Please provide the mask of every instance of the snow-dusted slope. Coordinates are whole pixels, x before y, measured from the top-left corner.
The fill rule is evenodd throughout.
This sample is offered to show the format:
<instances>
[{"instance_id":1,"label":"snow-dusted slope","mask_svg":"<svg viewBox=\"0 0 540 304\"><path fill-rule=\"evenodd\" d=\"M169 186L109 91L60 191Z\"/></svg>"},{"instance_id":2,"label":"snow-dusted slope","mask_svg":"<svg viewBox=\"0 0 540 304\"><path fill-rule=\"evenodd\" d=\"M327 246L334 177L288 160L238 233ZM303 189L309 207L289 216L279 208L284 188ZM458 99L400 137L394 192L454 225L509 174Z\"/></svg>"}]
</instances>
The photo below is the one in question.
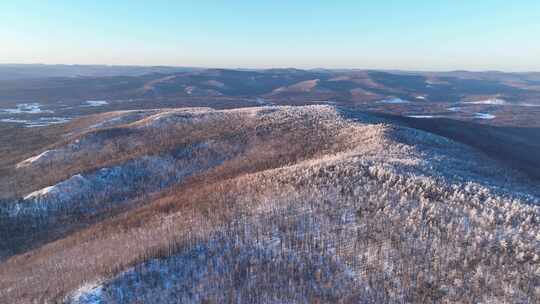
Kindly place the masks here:
<instances>
[{"instance_id":1,"label":"snow-dusted slope","mask_svg":"<svg viewBox=\"0 0 540 304\"><path fill-rule=\"evenodd\" d=\"M83 212L87 214L91 214L110 207L146 192L155 192L176 183L180 183L185 177L217 165L226 159L228 151L220 151L206 142L195 146L186 148L182 155L176 158L172 155L158 156L144 156L110 168L106 167L83 175L77 174L52 186L46 187L26 195L23 200L11 206L8 212L9 216L30 215L52 215L60 212L67 213L76 213ZM206 153L210 157L193 159L194 153Z\"/></svg>"},{"instance_id":2,"label":"snow-dusted slope","mask_svg":"<svg viewBox=\"0 0 540 304\"><path fill-rule=\"evenodd\" d=\"M533 291L520 288L518 284L501 282L511 277L517 280L525 279L534 274L540 261L538 223L540 219L539 198L533 187L474 151L449 140L423 132L389 125L356 124L348 133L349 140L355 143L350 150L247 176L238 180L239 188L230 191L237 206L233 220L202 237L184 239L167 254L144 262L94 286L88 290L77 289L66 298L72 303L115 302L130 302L138 299L144 302L167 303L176 299L186 303L227 302L231 296L235 299L257 299L258 303L308 303L316 300L327 303L346 298L351 302L388 303L435 301L455 302L473 300L497 302L507 298L523 303L535 296ZM185 234L197 234L208 227L198 223ZM496 269L495 260L506 265L506 270ZM503 286L511 286L505 293L493 292ZM513 253L502 253L507 246L513 247ZM434 292L422 298L422 294L432 288ZM468 288L462 284L466 281L477 287ZM404 268L414 264L414 269Z\"/></svg>"},{"instance_id":3,"label":"snow-dusted slope","mask_svg":"<svg viewBox=\"0 0 540 304\"><path fill-rule=\"evenodd\" d=\"M534 280L540 260L540 192L534 181L469 147L430 133L387 123L365 114L347 113L330 106L266 107L218 111L206 108L165 110L151 113L114 127L87 130L52 148L63 157L51 157L51 152L21 164L20 170L51 170L59 167L71 176L43 189L27 194L12 217L24 214L22 210L51 210L61 202L63 211L77 205L79 212L93 212L82 207L105 205L137 196L137 191L149 192L172 187L163 197L102 224L11 259L0 265L0 299L15 299L14 303L43 298L74 303L225 303L379 303L534 302L540 298L540 282ZM92 194L92 200L80 199Z\"/></svg>"},{"instance_id":4,"label":"snow-dusted slope","mask_svg":"<svg viewBox=\"0 0 540 304\"><path fill-rule=\"evenodd\" d=\"M258 148L278 139L279 132L272 132L293 123L303 132L319 133L323 136L345 126L334 109L327 107L284 108L272 107L263 107L220 111L207 108L197 108L111 112L89 119L85 127L69 134L66 141L17 164L17 169L29 175L36 175L45 187L28 192L17 202L0 206L0 210L12 217L23 215L37 216L60 213L94 213L109 208L145 193L151 193L181 182L184 178L210 169L229 159L246 156L241 153L257 153ZM261 161L274 156L267 150L258 155ZM321 145L313 141L312 146Z\"/></svg>"}]
</instances>

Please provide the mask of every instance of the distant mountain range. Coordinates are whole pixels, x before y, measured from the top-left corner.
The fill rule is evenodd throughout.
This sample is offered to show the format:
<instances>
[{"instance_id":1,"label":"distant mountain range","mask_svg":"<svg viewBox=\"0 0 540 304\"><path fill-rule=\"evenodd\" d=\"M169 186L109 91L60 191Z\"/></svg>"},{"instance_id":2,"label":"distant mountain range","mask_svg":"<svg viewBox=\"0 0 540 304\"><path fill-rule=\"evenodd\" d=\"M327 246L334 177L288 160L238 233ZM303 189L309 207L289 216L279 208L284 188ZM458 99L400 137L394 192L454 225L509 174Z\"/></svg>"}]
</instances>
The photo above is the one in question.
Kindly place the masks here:
<instances>
[{"instance_id":1,"label":"distant mountain range","mask_svg":"<svg viewBox=\"0 0 540 304\"><path fill-rule=\"evenodd\" d=\"M263 96L273 99L288 99L327 98L343 101L359 102L373 100L392 95L404 99L414 100L419 97L432 101L446 102L457 101L464 96L478 96L495 95L505 97L510 101L529 98L532 93L540 94L540 73L464 72L425 72L338 70L309 70L287 69L253 70L203 69L166 67L98 66L61 65L0 65L0 102L10 99L33 98L44 99L59 98L66 99L99 97L105 98L221 96Z\"/></svg>"},{"instance_id":2,"label":"distant mountain range","mask_svg":"<svg viewBox=\"0 0 540 304\"><path fill-rule=\"evenodd\" d=\"M283 69L249 70L177 68L173 67L72 66L24 65L1 65L0 71L0 107L0 123L25 123L29 125L43 125L37 118L53 123L82 115L106 111L148 108L196 106L209 106L215 108L230 108L263 105L293 105L330 104L371 111L421 118L448 118L511 126L540 126L540 122L534 118L540 113L540 73L471 72L463 71L441 72L376 71L372 70ZM41 106L44 110L38 115L29 116L12 110L28 105ZM88 101L101 101L98 106L84 108Z\"/></svg>"},{"instance_id":3,"label":"distant mountain range","mask_svg":"<svg viewBox=\"0 0 540 304\"><path fill-rule=\"evenodd\" d=\"M172 73L182 71L195 70L195 68L156 66L144 67L146 66L123 66L101 65L70 65L24 64L0 64L0 80L28 79L56 77L99 77L122 76L138 76L150 73Z\"/></svg>"}]
</instances>

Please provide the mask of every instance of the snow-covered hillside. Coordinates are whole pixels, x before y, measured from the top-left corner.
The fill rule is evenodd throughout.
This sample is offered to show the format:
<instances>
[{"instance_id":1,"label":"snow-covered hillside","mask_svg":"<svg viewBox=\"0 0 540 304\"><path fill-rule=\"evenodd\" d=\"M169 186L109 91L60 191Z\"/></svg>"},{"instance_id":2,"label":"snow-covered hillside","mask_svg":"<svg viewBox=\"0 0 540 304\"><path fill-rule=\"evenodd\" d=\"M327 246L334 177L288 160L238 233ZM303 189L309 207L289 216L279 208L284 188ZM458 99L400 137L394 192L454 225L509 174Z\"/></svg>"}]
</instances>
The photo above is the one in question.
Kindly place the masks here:
<instances>
[{"instance_id":1,"label":"snow-covered hillside","mask_svg":"<svg viewBox=\"0 0 540 304\"><path fill-rule=\"evenodd\" d=\"M12 219L22 216L59 217L76 218L82 214L99 212L107 219L46 244L0 263L0 299L14 299L14 304L40 299L80 303L285 303L501 303L533 303L540 299L540 281L536 280L540 263L540 190L534 180L469 147L443 137L391 123L366 114L346 112L333 106L265 107L217 111L209 108L153 110L122 120L124 113L108 114L67 136L66 140L18 165L21 172L51 172L49 187L32 190L3 212ZM108 219L108 209L151 193L157 194Z\"/></svg>"}]
</instances>

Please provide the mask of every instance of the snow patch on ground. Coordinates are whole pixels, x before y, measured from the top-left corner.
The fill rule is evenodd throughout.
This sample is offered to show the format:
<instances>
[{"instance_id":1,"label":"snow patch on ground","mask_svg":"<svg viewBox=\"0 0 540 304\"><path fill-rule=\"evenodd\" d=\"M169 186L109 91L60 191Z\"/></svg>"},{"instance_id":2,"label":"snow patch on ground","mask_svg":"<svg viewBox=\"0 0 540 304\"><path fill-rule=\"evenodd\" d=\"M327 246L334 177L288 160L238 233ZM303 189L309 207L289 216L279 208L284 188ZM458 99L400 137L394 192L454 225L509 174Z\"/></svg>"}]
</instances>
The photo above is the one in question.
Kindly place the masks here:
<instances>
[{"instance_id":1,"label":"snow patch on ground","mask_svg":"<svg viewBox=\"0 0 540 304\"><path fill-rule=\"evenodd\" d=\"M25 124L29 122L28 120L19 119L11 118L8 118L4 119L0 119L0 122L11 123L21 123Z\"/></svg>"},{"instance_id":2,"label":"snow patch on ground","mask_svg":"<svg viewBox=\"0 0 540 304\"><path fill-rule=\"evenodd\" d=\"M72 119L68 117L42 117L29 119L27 115L31 115L34 117L36 116L34 115L45 114L55 113L51 110L41 110L42 104L35 102L37 103L27 103L19 104L14 108L10 108L0 109L0 114L9 114L15 116L9 117L4 117L0 119L0 122L7 123L16 123L23 124L27 127L40 127L47 126L55 124L59 124L67 122ZM23 117L18 116L23 114Z\"/></svg>"},{"instance_id":3,"label":"snow patch on ground","mask_svg":"<svg viewBox=\"0 0 540 304\"><path fill-rule=\"evenodd\" d=\"M87 100L86 103L87 105L85 106L94 107L103 106L108 104L108 102L104 100Z\"/></svg>"},{"instance_id":4,"label":"snow patch on ground","mask_svg":"<svg viewBox=\"0 0 540 304\"><path fill-rule=\"evenodd\" d=\"M524 103L508 103L506 100L498 98L491 98L491 99L472 101L463 102L464 104L477 105L496 105L500 106L504 105L508 106L529 107L540 107L540 104Z\"/></svg>"},{"instance_id":5,"label":"snow patch on ground","mask_svg":"<svg viewBox=\"0 0 540 304\"><path fill-rule=\"evenodd\" d=\"M90 182L80 174L76 174L70 178L53 186L49 186L39 190L33 192L25 196L23 200L41 200L48 199L54 197L59 200L67 200L73 194L79 191L84 191Z\"/></svg>"},{"instance_id":6,"label":"snow patch on ground","mask_svg":"<svg viewBox=\"0 0 540 304\"><path fill-rule=\"evenodd\" d=\"M35 114L50 113L54 113L53 111L49 110L42 110L41 108L41 104L39 103L24 103L22 104L18 104L15 108L1 109L0 108L0 112L2 112L10 114Z\"/></svg>"},{"instance_id":7,"label":"snow patch on ground","mask_svg":"<svg viewBox=\"0 0 540 304\"><path fill-rule=\"evenodd\" d=\"M459 112L461 111L461 107L450 107L446 109L449 111L454 112Z\"/></svg>"},{"instance_id":8,"label":"snow patch on ground","mask_svg":"<svg viewBox=\"0 0 540 304\"><path fill-rule=\"evenodd\" d=\"M17 123L24 124L26 128L27 126L28 128L35 127L42 127L69 122L72 119L68 117L41 117L37 119L33 120L25 119L14 118L10 117L11 118L6 118L0 119L0 122L9 123Z\"/></svg>"},{"instance_id":9,"label":"snow patch on ground","mask_svg":"<svg viewBox=\"0 0 540 304\"><path fill-rule=\"evenodd\" d=\"M52 186L48 186L50 187L46 187L40 190L35 191L31 193L24 197L25 200L41 197L45 196L52 192L55 192L57 188L58 187Z\"/></svg>"},{"instance_id":10,"label":"snow patch on ground","mask_svg":"<svg viewBox=\"0 0 540 304\"><path fill-rule=\"evenodd\" d=\"M416 99L422 100L426 100L427 98L428 97L424 96L420 95L422 96L416 96Z\"/></svg>"},{"instance_id":11,"label":"snow patch on ground","mask_svg":"<svg viewBox=\"0 0 540 304\"><path fill-rule=\"evenodd\" d=\"M482 119L489 120L496 118L496 116L488 113L474 113L474 118L478 119Z\"/></svg>"},{"instance_id":12,"label":"snow patch on ground","mask_svg":"<svg viewBox=\"0 0 540 304\"><path fill-rule=\"evenodd\" d=\"M399 98L388 98L390 99L386 99L379 101L379 103L392 104L403 104L410 103L410 101L401 99Z\"/></svg>"},{"instance_id":13,"label":"snow patch on ground","mask_svg":"<svg viewBox=\"0 0 540 304\"><path fill-rule=\"evenodd\" d=\"M540 104L523 103L518 103L520 104L516 104L516 106L529 107L540 107Z\"/></svg>"},{"instance_id":14,"label":"snow patch on ground","mask_svg":"<svg viewBox=\"0 0 540 304\"><path fill-rule=\"evenodd\" d=\"M75 303L84 304L99 304L104 303L102 297L103 291L103 287L101 283L95 282L93 283L87 283L81 286L71 294L68 298Z\"/></svg>"},{"instance_id":15,"label":"snow patch on ground","mask_svg":"<svg viewBox=\"0 0 540 304\"><path fill-rule=\"evenodd\" d=\"M506 101L502 99L498 98L490 98L492 99L481 100L464 102L464 103L469 104L488 105L505 105L506 103Z\"/></svg>"},{"instance_id":16,"label":"snow patch on ground","mask_svg":"<svg viewBox=\"0 0 540 304\"><path fill-rule=\"evenodd\" d=\"M58 124L62 124L71 121L71 118L65 117L42 117L35 121L29 121L26 123L26 127L43 127Z\"/></svg>"},{"instance_id":17,"label":"snow patch on ground","mask_svg":"<svg viewBox=\"0 0 540 304\"><path fill-rule=\"evenodd\" d=\"M24 167L35 164L40 164L49 161L53 155L54 155L59 151L55 150L47 150L37 155L27 159L17 164L16 167L19 168Z\"/></svg>"},{"instance_id":18,"label":"snow patch on ground","mask_svg":"<svg viewBox=\"0 0 540 304\"><path fill-rule=\"evenodd\" d=\"M406 117L413 118L420 118L422 119L437 118L441 116L429 115L409 115Z\"/></svg>"}]
</instances>

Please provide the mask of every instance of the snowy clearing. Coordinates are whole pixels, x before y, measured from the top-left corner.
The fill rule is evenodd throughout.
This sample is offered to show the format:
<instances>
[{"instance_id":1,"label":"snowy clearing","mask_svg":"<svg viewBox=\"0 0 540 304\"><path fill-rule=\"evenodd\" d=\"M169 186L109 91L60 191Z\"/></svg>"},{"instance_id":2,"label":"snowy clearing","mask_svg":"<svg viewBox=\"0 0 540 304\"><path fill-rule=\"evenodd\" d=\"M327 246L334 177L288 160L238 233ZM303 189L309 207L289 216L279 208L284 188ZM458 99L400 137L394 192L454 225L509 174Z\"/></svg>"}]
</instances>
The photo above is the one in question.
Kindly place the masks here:
<instances>
[{"instance_id":1,"label":"snowy clearing","mask_svg":"<svg viewBox=\"0 0 540 304\"><path fill-rule=\"evenodd\" d=\"M24 124L26 128L37 127L42 127L69 122L72 119L68 117L41 117L35 120L22 119L12 118L8 118L0 119L0 122L9 123L17 123Z\"/></svg>"},{"instance_id":2,"label":"snowy clearing","mask_svg":"<svg viewBox=\"0 0 540 304\"><path fill-rule=\"evenodd\" d=\"M478 119L482 119L489 120L496 118L496 116L488 113L474 113L474 118Z\"/></svg>"},{"instance_id":3,"label":"snowy clearing","mask_svg":"<svg viewBox=\"0 0 540 304\"><path fill-rule=\"evenodd\" d=\"M496 105L501 106L505 105L507 106L528 107L540 107L540 104L526 103L509 103L506 101L502 99L496 98L492 98L494 99L490 99L474 101L463 102L464 104L477 105Z\"/></svg>"},{"instance_id":4,"label":"snowy clearing","mask_svg":"<svg viewBox=\"0 0 540 304\"><path fill-rule=\"evenodd\" d=\"M440 116L430 115L409 115L406 117L413 118L423 118L421 119L436 118Z\"/></svg>"},{"instance_id":5,"label":"snowy clearing","mask_svg":"<svg viewBox=\"0 0 540 304\"><path fill-rule=\"evenodd\" d=\"M17 168L28 166L32 164L45 162L45 161L49 160L51 156L57 152L56 150L47 150L35 156L27 159L21 162L16 165Z\"/></svg>"},{"instance_id":6,"label":"snowy clearing","mask_svg":"<svg viewBox=\"0 0 540 304\"><path fill-rule=\"evenodd\" d=\"M8 118L4 119L0 119L0 122L11 123L23 123L25 124L29 122L28 120L17 119L13 118Z\"/></svg>"},{"instance_id":7,"label":"snowy clearing","mask_svg":"<svg viewBox=\"0 0 540 304\"><path fill-rule=\"evenodd\" d=\"M507 102L505 100L497 98L493 98L491 99L481 100L475 101L471 101L465 102L463 103L470 104L489 105L505 105Z\"/></svg>"},{"instance_id":8,"label":"snowy clearing","mask_svg":"<svg viewBox=\"0 0 540 304\"><path fill-rule=\"evenodd\" d=\"M85 106L96 107L106 105L108 104L108 102L104 100L87 100L86 103L87 105Z\"/></svg>"},{"instance_id":9,"label":"snowy clearing","mask_svg":"<svg viewBox=\"0 0 540 304\"><path fill-rule=\"evenodd\" d=\"M41 104L39 103L24 103L22 104L18 104L15 108L1 109L0 108L0 112L2 112L10 114L33 114L50 113L54 113L53 111L49 110L42 110L41 108Z\"/></svg>"},{"instance_id":10,"label":"snowy clearing","mask_svg":"<svg viewBox=\"0 0 540 304\"><path fill-rule=\"evenodd\" d=\"M410 103L410 101L401 99L399 98L391 98L387 99L379 101L379 103L392 104L403 104Z\"/></svg>"}]
</instances>

